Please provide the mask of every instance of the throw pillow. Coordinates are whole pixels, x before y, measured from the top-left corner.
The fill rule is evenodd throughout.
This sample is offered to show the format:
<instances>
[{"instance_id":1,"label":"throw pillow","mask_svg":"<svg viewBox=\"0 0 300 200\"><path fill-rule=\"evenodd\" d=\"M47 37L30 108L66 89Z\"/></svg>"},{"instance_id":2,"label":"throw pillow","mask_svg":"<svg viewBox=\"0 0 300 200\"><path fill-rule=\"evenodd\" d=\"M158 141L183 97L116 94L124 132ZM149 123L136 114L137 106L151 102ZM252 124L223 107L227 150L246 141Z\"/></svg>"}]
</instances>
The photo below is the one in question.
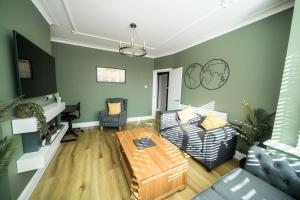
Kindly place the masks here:
<instances>
[{"instance_id":1,"label":"throw pillow","mask_svg":"<svg viewBox=\"0 0 300 200\"><path fill-rule=\"evenodd\" d=\"M177 112L179 119L181 122L181 123L185 124L186 123L191 119L197 117L194 112L191 106L190 106L186 107L186 108L182 110Z\"/></svg>"},{"instance_id":2,"label":"throw pillow","mask_svg":"<svg viewBox=\"0 0 300 200\"><path fill-rule=\"evenodd\" d=\"M119 102L117 103L108 103L109 115L117 115L121 113L121 103Z\"/></svg>"},{"instance_id":3,"label":"throw pillow","mask_svg":"<svg viewBox=\"0 0 300 200\"><path fill-rule=\"evenodd\" d=\"M205 119L201 124L201 125L206 131L218 128L224 127L226 125L226 121L222 119L218 116L212 113L208 113L207 117Z\"/></svg>"}]
</instances>

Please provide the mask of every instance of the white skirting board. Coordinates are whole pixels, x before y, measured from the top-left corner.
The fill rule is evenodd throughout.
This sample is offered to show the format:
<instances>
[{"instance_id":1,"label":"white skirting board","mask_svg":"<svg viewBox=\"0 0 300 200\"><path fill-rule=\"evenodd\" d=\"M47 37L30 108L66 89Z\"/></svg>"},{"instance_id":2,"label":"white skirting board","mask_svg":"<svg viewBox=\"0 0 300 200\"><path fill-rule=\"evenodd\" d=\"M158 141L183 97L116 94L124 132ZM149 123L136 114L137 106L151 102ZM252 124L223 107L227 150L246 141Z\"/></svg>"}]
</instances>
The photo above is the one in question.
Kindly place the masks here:
<instances>
[{"instance_id":1,"label":"white skirting board","mask_svg":"<svg viewBox=\"0 0 300 200\"><path fill-rule=\"evenodd\" d=\"M73 125L73 128L86 127L100 126L99 125L99 121L93 121L89 122L75 123ZM127 119L127 122L141 121L153 119L153 117L151 116L143 116L139 117L132 117Z\"/></svg>"}]
</instances>

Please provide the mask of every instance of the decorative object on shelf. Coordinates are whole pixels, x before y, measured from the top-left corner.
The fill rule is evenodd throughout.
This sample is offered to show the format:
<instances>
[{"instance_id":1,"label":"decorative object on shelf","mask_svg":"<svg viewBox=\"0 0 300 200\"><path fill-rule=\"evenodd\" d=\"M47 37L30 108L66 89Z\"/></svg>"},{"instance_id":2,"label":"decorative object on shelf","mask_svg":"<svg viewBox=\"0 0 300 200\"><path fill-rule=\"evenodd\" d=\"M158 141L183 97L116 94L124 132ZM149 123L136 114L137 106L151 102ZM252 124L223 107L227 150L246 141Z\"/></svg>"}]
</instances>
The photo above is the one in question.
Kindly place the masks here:
<instances>
[{"instance_id":1,"label":"decorative object on shelf","mask_svg":"<svg viewBox=\"0 0 300 200\"><path fill-rule=\"evenodd\" d=\"M17 141L15 139L11 138L4 137L3 139L0 139L0 176L5 172L12 158L14 157L17 145ZM0 105L0 119L4 117L4 114L14 107L21 99L21 97L19 97L7 104Z\"/></svg>"},{"instance_id":2,"label":"decorative object on shelf","mask_svg":"<svg viewBox=\"0 0 300 200\"><path fill-rule=\"evenodd\" d=\"M97 82L112 83L126 83L126 70L124 69L111 68L97 67Z\"/></svg>"},{"instance_id":3,"label":"decorative object on shelf","mask_svg":"<svg viewBox=\"0 0 300 200\"><path fill-rule=\"evenodd\" d=\"M56 102L59 103L61 103L61 98L58 92L54 94Z\"/></svg>"},{"instance_id":4,"label":"decorative object on shelf","mask_svg":"<svg viewBox=\"0 0 300 200\"><path fill-rule=\"evenodd\" d=\"M45 143L46 145L50 145L51 143L51 139L52 135L56 134L58 130L62 128L64 126L59 125L61 126L52 125L50 126L49 127L47 133L45 137Z\"/></svg>"},{"instance_id":5,"label":"decorative object on shelf","mask_svg":"<svg viewBox=\"0 0 300 200\"><path fill-rule=\"evenodd\" d=\"M132 30L132 36L130 45L127 44L129 43L123 44L120 40L119 47L119 53L122 53L120 54L125 55L131 57L142 57L146 55L147 53L146 49L145 40L143 44L143 45L144 46L135 44L136 30L137 25L135 23L131 23L130 26L130 27Z\"/></svg>"},{"instance_id":6,"label":"decorative object on shelf","mask_svg":"<svg viewBox=\"0 0 300 200\"><path fill-rule=\"evenodd\" d=\"M205 88L209 90L215 90L220 88L223 86L224 86L228 79L230 74L229 66L226 61L225 61L222 59L213 59L209 61L203 66L203 67L201 71L200 76L201 85Z\"/></svg>"},{"instance_id":7,"label":"decorative object on shelf","mask_svg":"<svg viewBox=\"0 0 300 200\"><path fill-rule=\"evenodd\" d=\"M203 66L198 63L194 63L189 66L188 67L185 72L184 79L185 84L187 88L192 89L196 89L201 85L206 89L211 90L215 90L220 88L225 85L227 81L229 78L230 73L229 66L225 60L221 59L213 59L209 61Z\"/></svg>"},{"instance_id":8,"label":"decorative object on shelf","mask_svg":"<svg viewBox=\"0 0 300 200\"><path fill-rule=\"evenodd\" d=\"M48 129L48 125L46 121L46 118L43 113L44 113L43 108L38 104L31 102L27 102L25 103L20 103L16 105L16 117L21 118L33 117L33 116L37 118L37 126L38 132L41 138L46 137Z\"/></svg>"},{"instance_id":9,"label":"decorative object on shelf","mask_svg":"<svg viewBox=\"0 0 300 200\"><path fill-rule=\"evenodd\" d=\"M200 74L203 67L198 63L194 63L190 65L185 72L184 76L184 80L186 87L190 89L194 89L198 88L201 84L200 78Z\"/></svg>"},{"instance_id":10,"label":"decorative object on shelf","mask_svg":"<svg viewBox=\"0 0 300 200\"><path fill-rule=\"evenodd\" d=\"M246 116L246 120L244 121L236 121L239 123L234 127L238 130L240 138L245 141L249 146L249 148L254 145L262 145L264 141L265 141L271 137L273 127L275 112L270 114L266 110L261 108L253 109L251 107L248 102L246 102L243 98L242 103L242 104L244 108Z\"/></svg>"}]
</instances>

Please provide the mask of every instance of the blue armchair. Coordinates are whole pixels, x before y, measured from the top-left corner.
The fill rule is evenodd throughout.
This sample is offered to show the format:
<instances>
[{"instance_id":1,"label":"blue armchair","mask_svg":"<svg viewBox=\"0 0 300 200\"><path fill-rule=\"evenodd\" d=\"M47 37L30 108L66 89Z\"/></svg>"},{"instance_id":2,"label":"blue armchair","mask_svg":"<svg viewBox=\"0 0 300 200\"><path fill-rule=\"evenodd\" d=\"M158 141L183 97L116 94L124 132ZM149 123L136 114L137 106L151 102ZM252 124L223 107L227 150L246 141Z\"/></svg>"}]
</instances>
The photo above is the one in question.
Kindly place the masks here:
<instances>
[{"instance_id":1,"label":"blue armchair","mask_svg":"<svg viewBox=\"0 0 300 200\"><path fill-rule=\"evenodd\" d=\"M100 115L99 124L101 128L101 132L102 131L104 126L107 127L118 127L120 131L121 129L121 127L126 123L127 119L127 104L128 100L127 99L119 98L110 98L106 100L106 110L102 111L100 111ZM109 115L108 108L108 103L119 103L117 102L121 102L121 113L117 115Z\"/></svg>"}]
</instances>

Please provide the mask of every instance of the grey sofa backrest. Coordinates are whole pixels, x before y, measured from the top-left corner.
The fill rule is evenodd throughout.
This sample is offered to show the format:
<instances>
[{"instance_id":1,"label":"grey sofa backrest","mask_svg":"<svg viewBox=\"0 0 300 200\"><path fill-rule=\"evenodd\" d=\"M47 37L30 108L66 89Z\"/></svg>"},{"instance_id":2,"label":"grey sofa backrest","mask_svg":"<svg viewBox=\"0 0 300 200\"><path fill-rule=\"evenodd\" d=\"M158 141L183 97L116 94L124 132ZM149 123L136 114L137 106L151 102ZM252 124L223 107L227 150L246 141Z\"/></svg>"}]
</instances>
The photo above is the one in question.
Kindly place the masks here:
<instances>
[{"instance_id":1,"label":"grey sofa backrest","mask_svg":"<svg viewBox=\"0 0 300 200\"><path fill-rule=\"evenodd\" d=\"M272 154L263 149L256 146L252 146L248 152L246 164L245 169L254 175L260 178L293 197L300 200L300 164L299 160L295 160L287 159L284 155Z\"/></svg>"}]
</instances>

